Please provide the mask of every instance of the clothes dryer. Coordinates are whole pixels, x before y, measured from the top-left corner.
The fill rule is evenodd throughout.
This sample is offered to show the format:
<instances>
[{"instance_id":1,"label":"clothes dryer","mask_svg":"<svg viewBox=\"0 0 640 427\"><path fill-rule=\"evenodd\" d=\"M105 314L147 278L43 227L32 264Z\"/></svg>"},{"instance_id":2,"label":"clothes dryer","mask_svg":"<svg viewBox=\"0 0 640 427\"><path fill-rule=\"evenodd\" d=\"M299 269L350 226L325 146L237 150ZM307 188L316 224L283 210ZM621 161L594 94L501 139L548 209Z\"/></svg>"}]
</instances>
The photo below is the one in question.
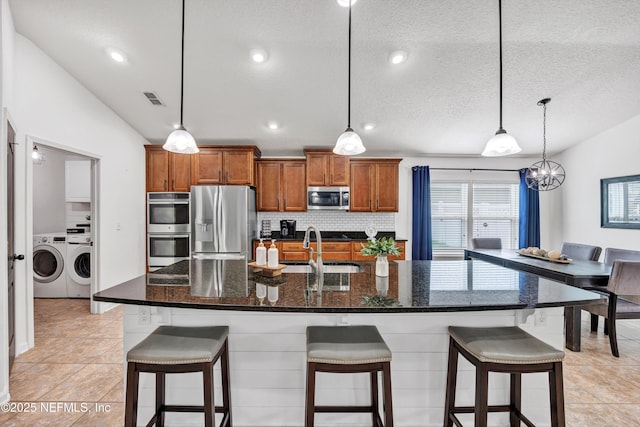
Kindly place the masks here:
<instances>
[{"instance_id":1,"label":"clothes dryer","mask_svg":"<svg viewBox=\"0 0 640 427\"><path fill-rule=\"evenodd\" d=\"M68 265L66 269L67 275L67 293L70 298L90 298L91 272L90 263L92 248L90 234L71 234L67 236L67 261Z\"/></svg>"},{"instance_id":2,"label":"clothes dryer","mask_svg":"<svg viewBox=\"0 0 640 427\"><path fill-rule=\"evenodd\" d=\"M67 298L66 251L66 233L63 232L59 233L39 234L33 236L33 273L34 297L43 298Z\"/></svg>"}]
</instances>

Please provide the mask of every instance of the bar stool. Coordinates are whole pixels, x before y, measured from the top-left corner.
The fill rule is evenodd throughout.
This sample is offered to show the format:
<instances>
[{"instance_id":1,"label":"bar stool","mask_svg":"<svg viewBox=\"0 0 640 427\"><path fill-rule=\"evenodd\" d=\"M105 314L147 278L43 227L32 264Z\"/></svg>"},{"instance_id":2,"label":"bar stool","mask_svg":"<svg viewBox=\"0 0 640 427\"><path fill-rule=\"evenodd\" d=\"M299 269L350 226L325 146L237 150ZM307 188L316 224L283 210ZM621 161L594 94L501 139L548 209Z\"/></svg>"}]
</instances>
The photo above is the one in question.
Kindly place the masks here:
<instances>
[{"instance_id":1,"label":"bar stool","mask_svg":"<svg viewBox=\"0 0 640 427\"><path fill-rule=\"evenodd\" d=\"M510 412L510 426L519 426L521 421L531 427L535 425L521 413L521 373L549 372L549 382L552 426L565 426L562 362L565 352L556 349L541 341L517 327L474 328L449 326L450 340L444 426L461 425L455 413L475 413L475 427L487 426L487 412ZM476 367L475 406L459 407L455 406L456 379L457 375L458 353L460 353ZM510 373L510 405L488 405L488 372Z\"/></svg>"},{"instance_id":2,"label":"bar stool","mask_svg":"<svg viewBox=\"0 0 640 427\"><path fill-rule=\"evenodd\" d=\"M392 356L391 352L375 326L363 325L356 326L311 326L307 327L307 371L305 413L305 427L314 427L314 413L371 413L373 426L383 426L379 413L378 394L378 372L382 372L383 390L383 406L385 417L384 427L393 427L393 419L390 364ZM365 406L315 406L315 382L316 372L341 373L370 373L370 383L371 405Z\"/></svg>"},{"instance_id":3,"label":"bar stool","mask_svg":"<svg viewBox=\"0 0 640 427\"><path fill-rule=\"evenodd\" d=\"M219 427L228 427L232 425L229 381L228 326L200 327L161 326L127 353L127 376L125 414L125 427L136 427L137 417L139 372L156 373L156 412L147 425L164 426L164 412L204 412L205 427L214 426L216 410L224 415ZM188 373L191 372L202 372L204 385L204 406L180 405L165 405L165 374L170 373ZM213 386L213 365L221 359L222 406L215 406Z\"/></svg>"}]
</instances>

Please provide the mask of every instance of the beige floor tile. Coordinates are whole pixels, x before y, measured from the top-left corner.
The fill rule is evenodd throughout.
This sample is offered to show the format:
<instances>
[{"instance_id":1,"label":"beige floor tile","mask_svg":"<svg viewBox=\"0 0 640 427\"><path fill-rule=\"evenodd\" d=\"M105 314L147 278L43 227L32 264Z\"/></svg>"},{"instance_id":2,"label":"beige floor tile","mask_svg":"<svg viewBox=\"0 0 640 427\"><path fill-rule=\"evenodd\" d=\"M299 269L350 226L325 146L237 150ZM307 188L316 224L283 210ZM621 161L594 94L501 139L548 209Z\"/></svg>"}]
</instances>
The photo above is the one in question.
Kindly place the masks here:
<instances>
[{"instance_id":1,"label":"beige floor tile","mask_svg":"<svg viewBox=\"0 0 640 427\"><path fill-rule=\"evenodd\" d=\"M122 426L124 423L124 403L99 403L93 406L91 411L85 414L73 424L73 427L111 427Z\"/></svg>"},{"instance_id":2,"label":"beige floor tile","mask_svg":"<svg viewBox=\"0 0 640 427\"><path fill-rule=\"evenodd\" d=\"M24 426L35 427L46 426L57 427L70 426L84 415L78 405L76 405L75 409L71 407L56 409L57 412L49 412L43 411L39 406L37 411L32 413L19 413L2 424L5 427L26 427Z\"/></svg>"},{"instance_id":3,"label":"beige floor tile","mask_svg":"<svg viewBox=\"0 0 640 427\"><path fill-rule=\"evenodd\" d=\"M102 397L101 402L124 402L124 381L122 380L117 384L108 392Z\"/></svg>"},{"instance_id":4,"label":"beige floor tile","mask_svg":"<svg viewBox=\"0 0 640 427\"><path fill-rule=\"evenodd\" d=\"M39 363L33 365L31 369L18 374L12 373L10 377L10 392L12 401L17 402L34 401L58 386L67 382L77 372L84 368L84 365L78 364L53 364Z\"/></svg>"},{"instance_id":5,"label":"beige floor tile","mask_svg":"<svg viewBox=\"0 0 640 427\"><path fill-rule=\"evenodd\" d=\"M91 364L85 366L66 381L39 398L48 401L66 401L97 402L123 378L123 369L122 365L110 364Z\"/></svg>"}]
</instances>

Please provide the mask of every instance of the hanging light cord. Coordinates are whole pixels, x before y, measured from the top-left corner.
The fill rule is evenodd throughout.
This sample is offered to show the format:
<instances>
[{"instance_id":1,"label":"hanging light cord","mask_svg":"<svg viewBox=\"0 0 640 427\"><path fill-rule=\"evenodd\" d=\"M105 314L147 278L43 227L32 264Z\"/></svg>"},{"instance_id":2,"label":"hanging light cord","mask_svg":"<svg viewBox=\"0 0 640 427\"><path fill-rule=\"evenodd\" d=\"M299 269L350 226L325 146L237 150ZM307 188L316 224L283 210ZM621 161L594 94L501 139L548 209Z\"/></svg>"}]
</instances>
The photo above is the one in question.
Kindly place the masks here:
<instances>
[{"instance_id":1,"label":"hanging light cord","mask_svg":"<svg viewBox=\"0 0 640 427\"><path fill-rule=\"evenodd\" d=\"M500 70L499 74L500 88L499 121L499 129L503 131L503 105L502 107L503 99L502 101L503 95L503 83L502 70L503 66L502 51L502 19L501 4L501 0L499 0L499 64Z\"/></svg>"},{"instance_id":2,"label":"hanging light cord","mask_svg":"<svg viewBox=\"0 0 640 427\"><path fill-rule=\"evenodd\" d=\"M546 112L547 104L545 101L543 104L543 148L542 159L544 163L546 160Z\"/></svg>"},{"instance_id":3,"label":"hanging light cord","mask_svg":"<svg viewBox=\"0 0 640 427\"><path fill-rule=\"evenodd\" d=\"M181 45L181 82L180 105L180 126L183 127L183 102L184 80L183 76L184 74L184 45L185 23L185 0L182 0L182 31L181 38L182 36Z\"/></svg>"},{"instance_id":4,"label":"hanging light cord","mask_svg":"<svg viewBox=\"0 0 640 427\"><path fill-rule=\"evenodd\" d=\"M351 130L350 121L350 109L351 87L351 11L352 5L351 7L351 1L349 2L348 27L348 121L347 126L348 130Z\"/></svg>"}]
</instances>

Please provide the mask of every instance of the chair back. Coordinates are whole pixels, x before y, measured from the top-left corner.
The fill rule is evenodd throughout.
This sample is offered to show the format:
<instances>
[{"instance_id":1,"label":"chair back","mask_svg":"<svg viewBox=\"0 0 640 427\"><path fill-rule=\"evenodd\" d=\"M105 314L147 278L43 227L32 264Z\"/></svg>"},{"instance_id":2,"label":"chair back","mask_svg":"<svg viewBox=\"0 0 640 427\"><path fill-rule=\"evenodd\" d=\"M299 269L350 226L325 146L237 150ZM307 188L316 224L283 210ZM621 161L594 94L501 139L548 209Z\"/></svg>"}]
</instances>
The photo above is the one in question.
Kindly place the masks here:
<instances>
[{"instance_id":1,"label":"chair back","mask_svg":"<svg viewBox=\"0 0 640 427\"><path fill-rule=\"evenodd\" d=\"M598 246L587 245L575 243L563 242L561 248L560 252L566 256L571 259L582 260L586 260L597 261L600 256L602 248Z\"/></svg>"},{"instance_id":2,"label":"chair back","mask_svg":"<svg viewBox=\"0 0 640 427\"><path fill-rule=\"evenodd\" d=\"M472 249L502 249L501 238L472 238Z\"/></svg>"},{"instance_id":3,"label":"chair back","mask_svg":"<svg viewBox=\"0 0 640 427\"><path fill-rule=\"evenodd\" d=\"M640 296L640 261L616 260L613 264L612 272L609 280L607 290L618 295L629 296Z\"/></svg>"},{"instance_id":4,"label":"chair back","mask_svg":"<svg viewBox=\"0 0 640 427\"><path fill-rule=\"evenodd\" d=\"M623 260L640 261L640 251L612 248L606 248L604 255L604 261L605 265L612 266L614 261L619 260Z\"/></svg>"}]
</instances>

